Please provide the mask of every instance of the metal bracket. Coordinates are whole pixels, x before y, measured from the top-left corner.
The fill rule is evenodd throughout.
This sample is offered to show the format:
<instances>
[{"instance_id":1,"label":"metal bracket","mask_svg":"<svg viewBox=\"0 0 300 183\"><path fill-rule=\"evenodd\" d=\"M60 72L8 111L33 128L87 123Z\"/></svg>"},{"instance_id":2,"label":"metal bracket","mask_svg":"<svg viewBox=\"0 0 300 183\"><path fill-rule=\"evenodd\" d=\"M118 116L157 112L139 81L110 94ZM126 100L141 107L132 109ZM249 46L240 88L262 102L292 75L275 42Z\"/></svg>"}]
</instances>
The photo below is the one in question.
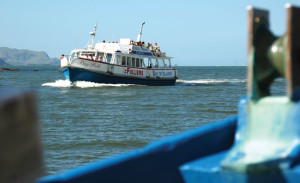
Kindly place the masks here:
<instances>
[{"instance_id":1,"label":"metal bracket","mask_svg":"<svg viewBox=\"0 0 300 183\"><path fill-rule=\"evenodd\" d=\"M221 164L223 170L236 171L251 173L277 172L283 169L289 169L300 160L300 59L300 8L294 7L287 5L287 30L286 34L280 37L274 36L269 29L269 20L268 11L254 8L248 8L248 62L248 99L243 99L240 101L239 110L238 127L235 136L235 144ZM286 78L287 82L287 96L279 97L271 97L270 86L275 78L280 76Z\"/></svg>"},{"instance_id":2,"label":"metal bracket","mask_svg":"<svg viewBox=\"0 0 300 183\"><path fill-rule=\"evenodd\" d=\"M287 30L286 34L280 37L274 36L269 29L269 18L268 11L259 9L251 8L253 7L248 8L248 95L252 101L256 101L266 96L270 96L270 85L277 76L285 77L287 81L287 93L290 99L294 101L300 100L300 26L300 8L294 7L287 5Z\"/></svg>"}]
</instances>

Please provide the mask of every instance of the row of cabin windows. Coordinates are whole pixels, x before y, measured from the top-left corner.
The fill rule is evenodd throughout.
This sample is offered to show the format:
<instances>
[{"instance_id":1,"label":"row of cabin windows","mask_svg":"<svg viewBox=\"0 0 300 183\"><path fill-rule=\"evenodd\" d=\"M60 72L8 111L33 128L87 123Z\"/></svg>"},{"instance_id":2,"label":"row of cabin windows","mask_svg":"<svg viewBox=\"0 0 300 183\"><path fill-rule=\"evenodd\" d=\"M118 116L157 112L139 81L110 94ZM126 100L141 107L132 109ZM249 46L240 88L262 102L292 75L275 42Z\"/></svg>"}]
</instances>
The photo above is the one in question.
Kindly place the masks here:
<instances>
[{"instance_id":1,"label":"row of cabin windows","mask_svg":"<svg viewBox=\"0 0 300 183\"><path fill-rule=\"evenodd\" d=\"M124 66L139 67L145 67L144 60L143 58L138 58L130 57L122 56L122 64L119 64ZM117 55L117 59L118 61L118 57L120 58L120 56L118 56Z\"/></svg>"},{"instance_id":2,"label":"row of cabin windows","mask_svg":"<svg viewBox=\"0 0 300 183\"><path fill-rule=\"evenodd\" d=\"M129 57L125 56L115 55L115 57L114 58L112 54L106 54L106 58L104 58L104 53L96 52L98 53L90 52L80 52L82 53L76 52L78 53L74 53L71 55L71 59L75 57L79 57L86 58L94 60L102 61L103 62L115 64L120 65L134 67L142 67L161 68L172 68L170 60L165 58L160 58L156 59L152 58L148 58L147 66L145 66L144 59L142 58Z\"/></svg>"},{"instance_id":3,"label":"row of cabin windows","mask_svg":"<svg viewBox=\"0 0 300 183\"><path fill-rule=\"evenodd\" d=\"M172 68L171 63L169 59L165 59L161 58L157 59L152 58L148 58L148 60L147 67L156 68L162 68L160 69L167 68ZM139 67L146 67L143 58L138 58L122 56L122 64L120 64L124 66Z\"/></svg>"},{"instance_id":4,"label":"row of cabin windows","mask_svg":"<svg viewBox=\"0 0 300 183\"><path fill-rule=\"evenodd\" d=\"M158 68L162 69L167 68L172 68L170 59L162 58L156 59L152 58L148 58L148 60L147 67L154 68ZM122 64L118 64L121 65L135 67L146 67L143 58L138 58L122 56ZM119 63L118 61L117 63Z\"/></svg>"}]
</instances>

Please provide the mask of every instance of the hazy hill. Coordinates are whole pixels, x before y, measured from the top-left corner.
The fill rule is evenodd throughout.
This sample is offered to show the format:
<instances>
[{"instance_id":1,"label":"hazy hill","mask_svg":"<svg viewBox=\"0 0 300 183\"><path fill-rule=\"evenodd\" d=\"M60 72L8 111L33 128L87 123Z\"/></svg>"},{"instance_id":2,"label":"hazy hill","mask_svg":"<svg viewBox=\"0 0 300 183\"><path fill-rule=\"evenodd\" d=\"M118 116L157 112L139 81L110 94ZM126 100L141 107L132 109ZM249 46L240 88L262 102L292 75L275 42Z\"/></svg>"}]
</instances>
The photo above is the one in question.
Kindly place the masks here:
<instances>
[{"instance_id":1,"label":"hazy hill","mask_svg":"<svg viewBox=\"0 0 300 183\"><path fill-rule=\"evenodd\" d=\"M0 66L4 66L5 63L16 66L25 65L59 65L60 63L59 59L55 58L51 58L48 56L46 52L40 51L35 51L20 49L15 49L4 47L0 47Z\"/></svg>"},{"instance_id":2,"label":"hazy hill","mask_svg":"<svg viewBox=\"0 0 300 183\"><path fill-rule=\"evenodd\" d=\"M4 60L0 59L0 66L10 66L10 64L6 63Z\"/></svg>"}]
</instances>

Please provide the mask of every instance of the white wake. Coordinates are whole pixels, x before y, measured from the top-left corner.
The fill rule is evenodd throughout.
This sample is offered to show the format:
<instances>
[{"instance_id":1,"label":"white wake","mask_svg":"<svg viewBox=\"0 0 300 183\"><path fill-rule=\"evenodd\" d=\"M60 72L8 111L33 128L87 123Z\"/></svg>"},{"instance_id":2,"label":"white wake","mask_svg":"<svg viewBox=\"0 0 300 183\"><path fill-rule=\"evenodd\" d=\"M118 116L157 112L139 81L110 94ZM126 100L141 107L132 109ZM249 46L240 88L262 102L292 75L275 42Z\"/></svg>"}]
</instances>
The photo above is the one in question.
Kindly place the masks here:
<instances>
[{"instance_id":1,"label":"white wake","mask_svg":"<svg viewBox=\"0 0 300 183\"><path fill-rule=\"evenodd\" d=\"M58 80L54 82L50 82L42 84L42 86L59 87L74 87L85 88L102 87L120 87L129 86L133 84L111 84L97 83L85 81L78 81L73 83L68 80Z\"/></svg>"},{"instance_id":2,"label":"white wake","mask_svg":"<svg viewBox=\"0 0 300 183\"><path fill-rule=\"evenodd\" d=\"M222 83L245 83L246 81L246 79L198 79L194 80L178 80L175 82L180 83L197 84L205 84Z\"/></svg>"}]
</instances>

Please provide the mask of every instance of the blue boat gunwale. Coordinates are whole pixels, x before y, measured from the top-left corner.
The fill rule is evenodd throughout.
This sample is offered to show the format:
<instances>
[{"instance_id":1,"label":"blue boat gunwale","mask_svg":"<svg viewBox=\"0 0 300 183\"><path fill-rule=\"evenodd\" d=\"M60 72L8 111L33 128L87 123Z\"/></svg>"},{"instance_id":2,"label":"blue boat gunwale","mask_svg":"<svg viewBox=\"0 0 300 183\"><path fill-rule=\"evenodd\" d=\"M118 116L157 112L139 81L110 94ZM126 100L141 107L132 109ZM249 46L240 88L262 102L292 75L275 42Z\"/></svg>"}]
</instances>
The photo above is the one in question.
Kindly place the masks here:
<instances>
[{"instance_id":1,"label":"blue boat gunwale","mask_svg":"<svg viewBox=\"0 0 300 183\"><path fill-rule=\"evenodd\" d=\"M127 182L183 182L183 179L179 171L179 166L187 162L216 153L229 149L233 145L235 132L237 121L237 117L235 116L221 121L196 128L185 132L152 142L141 149L126 153L107 159L101 160L69 170L60 174L43 177L37 181L41 183L52 182L101 182L99 181L108 182L112 181ZM211 141L216 142L220 143L211 143Z\"/></svg>"}]
</instances>

